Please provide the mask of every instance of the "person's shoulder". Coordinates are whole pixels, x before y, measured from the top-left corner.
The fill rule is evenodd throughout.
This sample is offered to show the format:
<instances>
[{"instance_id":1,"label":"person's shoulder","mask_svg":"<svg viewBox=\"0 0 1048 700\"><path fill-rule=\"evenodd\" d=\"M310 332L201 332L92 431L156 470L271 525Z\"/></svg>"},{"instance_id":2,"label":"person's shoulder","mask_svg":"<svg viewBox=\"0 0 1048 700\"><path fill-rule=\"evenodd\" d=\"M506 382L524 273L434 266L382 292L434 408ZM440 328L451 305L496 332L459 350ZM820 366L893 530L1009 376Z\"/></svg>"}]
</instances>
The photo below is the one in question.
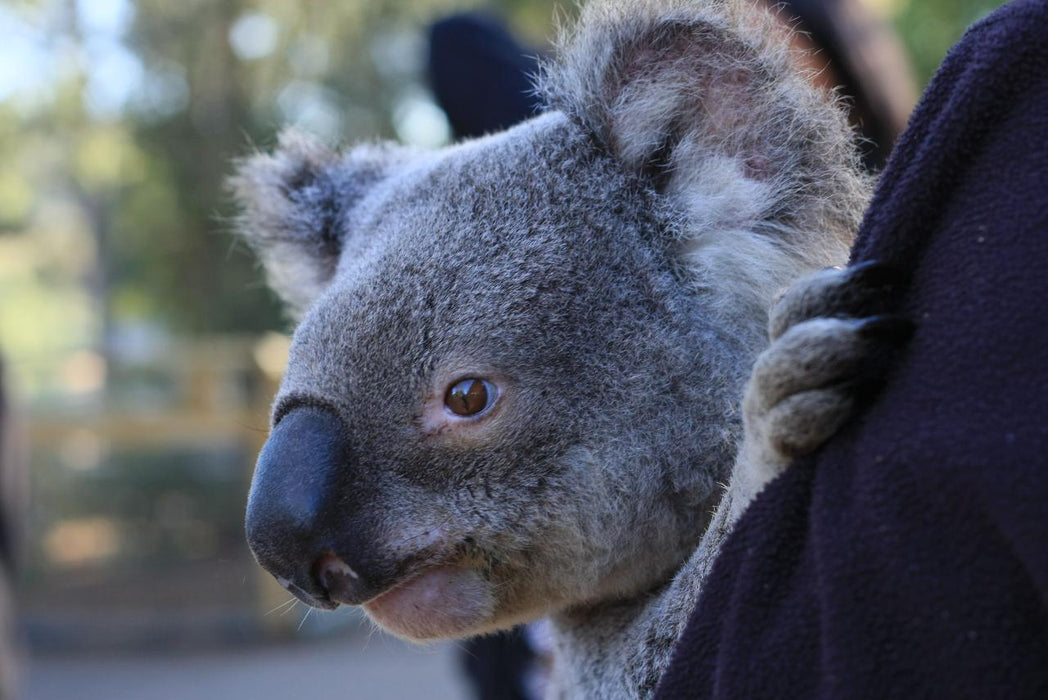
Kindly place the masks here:
<instances>
[{"instance_id":1,"label":"person's shoulder","mask_svg":"<svg viewBox=\"0 0 1048 700\"><path fill-rule=\"evenodd\" d=\"M1048 47L1048 0L1012 0L993 11L986 16L972 24L957 45L957 48L979 48L984 47L999 50L1018 43L1028 46L1037 46Z\"/></svg>"}]
</instances>

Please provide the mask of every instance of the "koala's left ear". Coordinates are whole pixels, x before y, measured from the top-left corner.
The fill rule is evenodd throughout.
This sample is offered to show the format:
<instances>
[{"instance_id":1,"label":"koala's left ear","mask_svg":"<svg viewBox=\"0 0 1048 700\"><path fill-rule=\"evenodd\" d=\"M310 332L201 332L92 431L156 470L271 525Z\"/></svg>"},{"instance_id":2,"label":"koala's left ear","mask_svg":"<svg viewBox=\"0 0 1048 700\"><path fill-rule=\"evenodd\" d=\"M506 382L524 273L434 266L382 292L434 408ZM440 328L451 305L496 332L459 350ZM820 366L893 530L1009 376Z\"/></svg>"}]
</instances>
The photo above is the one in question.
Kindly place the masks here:
<instances>
[{"instance_id":1,"label":"koala's left ear","mask_svg":"<svg viewBox=\"0 0 1048 700\"><path fill-rule=\"evenodd\" d=\"M242 212L237 222L237 232L258 254L267 273L269 284L284 300L293 316L299 317L325 288L333 276L343 251L347 246L362 243L355 238L367 234L354 230L354 210L372 189L413 156L409 150L391 144L359 146L345 153L339 153L311 138L295 131L285 131L279 138L277 148L271 153L260 153L241 160L229 184Z\"/></svg>"},{"instance_id":2,"label":"koala's left ear","mask_svg":"<svg viewBox=\"0 0 1048 700\"><path fill-rule=\"evenodd\" d=\"M662 195L681 223L680 237L691 267L721 265L712 274L737 276L740 269L752 269L756 287L771 289L802 268L838 263L858 223L867 195L848 124L832 95L820 94L799 70L784 25L751 0L592 0L584 9L576 30L563 40L557 61L546 67L540 85L550 107L567 113L627 170L636 173Z\"/></svg>"}]
</instances>

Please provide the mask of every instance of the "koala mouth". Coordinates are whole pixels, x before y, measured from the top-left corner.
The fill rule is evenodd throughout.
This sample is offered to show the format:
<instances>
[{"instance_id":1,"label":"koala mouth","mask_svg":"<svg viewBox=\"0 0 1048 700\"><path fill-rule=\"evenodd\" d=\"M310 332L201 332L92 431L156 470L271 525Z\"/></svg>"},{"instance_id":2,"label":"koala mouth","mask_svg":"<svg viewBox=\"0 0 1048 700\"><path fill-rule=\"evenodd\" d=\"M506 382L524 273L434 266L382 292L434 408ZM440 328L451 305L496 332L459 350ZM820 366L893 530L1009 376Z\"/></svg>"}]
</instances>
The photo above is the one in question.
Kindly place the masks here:
<instances>
[{"instance_id":1,"label":"koala mouth","mask_svg":"<svg viewBox=\"0 0 1048 700\"><path fill-rule=\"evenodd\" d=\"M463 636L475 630L491 617L495 604L492 584L476 569L451 566L435 566L421 571L385 592L363 604L363 608L376 623L393 634L417 641Z\"/></svg>"},{"instance_id":2,"label":"koala mouth","mask_svg":"<svg viewBox=\"0 0 1048 700\"><path fill-rule=\"evenodd\" d=\"M360 605L373 621L392 634L415 641L462 637L486 629L494 614L496 605L495 587L481 569L470 565L470 558L444 551L444 556L417 556L404 563L395 579L384 584L370 584L348 564L332 552L325 553L312 566L307 587L278 576L278 582L298 599L310 606L331 611L342 605Z\"/></svg>"},{"instance_id":3,"label":"koala mouth","mask_svg":"<svg viewBox=\"0 0 1048 700\"><path fill-rule=\"evenodd\" d=\"M361 580L338 559L338 576L322 578L326 595L320 602L322 606L343 604L360 605L377 624L395 635L418 641L464 636L484 623L492 615L495 605L493 587L482 572L460 560L451 563L444 557L424 563L417 560L390 585L383 590L361 594L359 587Z\"/></svg>"}]
</instances>

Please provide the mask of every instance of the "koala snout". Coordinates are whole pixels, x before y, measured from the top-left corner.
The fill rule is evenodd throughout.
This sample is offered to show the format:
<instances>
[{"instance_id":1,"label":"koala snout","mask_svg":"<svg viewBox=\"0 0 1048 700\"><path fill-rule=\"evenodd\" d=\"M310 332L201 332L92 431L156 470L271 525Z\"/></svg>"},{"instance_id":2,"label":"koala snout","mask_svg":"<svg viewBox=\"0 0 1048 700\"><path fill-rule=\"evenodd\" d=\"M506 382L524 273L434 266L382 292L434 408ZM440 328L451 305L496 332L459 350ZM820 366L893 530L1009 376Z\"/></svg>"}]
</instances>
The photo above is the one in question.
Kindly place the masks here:
<instances>
[{"instance_id":1,"label":"koala snout","mask_svg":"<svg viewBox=\"0 0 1048 700\"><path fill-rule=\"evenodd\" d=\"M304 602L317 607L334 608L340 603L353 605L364 603L389 586L366 550L367 536L352 525L352 505L356 470L345 427L336 414L324 409L308 406L293 409L274 427L258 458L247 507L246 528L248 543L258 562L286 588Z\"/></svg>"}]
</instances>

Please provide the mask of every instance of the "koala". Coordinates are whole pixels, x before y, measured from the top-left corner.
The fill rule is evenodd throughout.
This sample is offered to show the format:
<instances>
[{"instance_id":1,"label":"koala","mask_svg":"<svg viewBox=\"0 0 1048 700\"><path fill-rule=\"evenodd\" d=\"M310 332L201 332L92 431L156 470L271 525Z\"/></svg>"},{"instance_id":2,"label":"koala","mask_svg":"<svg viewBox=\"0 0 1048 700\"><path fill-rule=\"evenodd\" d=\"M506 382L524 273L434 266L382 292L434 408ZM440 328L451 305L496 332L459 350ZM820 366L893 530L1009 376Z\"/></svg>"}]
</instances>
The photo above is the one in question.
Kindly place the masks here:
<instances>
[{"instance_id":1,"label":"koala","mask_svg":"<svg viewBox=\"0 0 1048 700\"><path fill-rule=\"evenodd\" d=\"M298 599L319 609L358 604L384 630L415 641L478 635L548 616L556 635L556 696L643 697L651 695L723 538L755 494L796 456L813 450L848 417L865 360L900 335L899 324L866 304L890 275L878 266L820 273L773 305L781 291L803 275L844 261L869 193L846 121L833 97L817 91L796 68L782 23L747 0L601 0L587 5L537 80L546 111L506 131L429 152L385 143L336 150L294 133L283 133L274 151L241 160L231 185L243 211L238 227L297 320L286 375L273 405L271 434L258 460L247 509L247 539L258 562Z\"/></svg>"}]
</instances>

